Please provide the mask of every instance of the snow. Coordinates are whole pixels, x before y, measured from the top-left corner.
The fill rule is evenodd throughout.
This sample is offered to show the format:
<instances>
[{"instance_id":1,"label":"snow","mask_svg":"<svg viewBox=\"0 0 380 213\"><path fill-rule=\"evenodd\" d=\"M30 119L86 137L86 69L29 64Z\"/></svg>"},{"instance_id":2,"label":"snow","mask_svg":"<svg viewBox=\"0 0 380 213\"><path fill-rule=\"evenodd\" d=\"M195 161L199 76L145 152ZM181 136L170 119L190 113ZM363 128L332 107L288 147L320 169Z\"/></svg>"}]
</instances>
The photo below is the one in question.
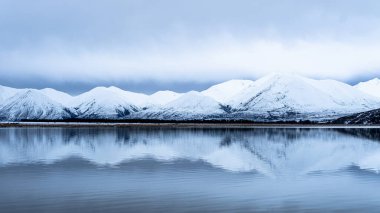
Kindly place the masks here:
<instances>
[{"instance_id":1,"label":"snow","mask_svg":"<svg viewBox=\"0 0 380 213\"><path fill-rule=\"evenodd\" d=\"M195 91L191 91L189 92L184 94L180 97L172 101L165 105L164 104L164 108L170 109L174 111L189 112L189 113L202 114L207 114L220 113L224 112L221 108L220 103L211 98L206 96L199 92Z\"/></svg>"},{"instance_id":2,"label":"snow","mask_svg":"<svg viewBox=\"0 0 380 213\"><path fill-rule=\"evenodd\" d=\"M0 106L0 120L10 120L33 119L58 119L67 118L71 116L71 112L67 109L61 104L51 99L38 90L30 89L22 90L10 98L5 100Z\"/></svg>"},{"instance_id":3,"label":"snow","mask_svg":"<svg viewBox=\"0 0 380 213\"><path fill-rule=\"evenodd\" d=\"M108 88L104 87L96 87L96 88L75 97L72 104L78 112L80 118L117 118L125 116L137 111L138 107L134 105L130 102L128 100L130 97L124 95L128 93L123 93L123 91L115 87Z\"/></svg>"},{"instance_id":4,"label":"snow","mask_svg":"<svg viewBox=\"0 0 380 213\"><path fill-rule=\"evenodd\" d=\"M47 88L40 90L42 93L51 99L57 102L63 104L61 105L69 106L72 101L73 101L73 97L70 95L66 93L50 88Z\"/></svg>"},{"instance_id":5,"label":"snow","mask_svg":"<svg viewBox=\"0 0 380 213\"><path fill-rule=\"evenodd\" d=\"M149 96L149 102L153 105L164 105L172 101L173 101L181 96L183 94L174 92L172 91L166 90L164 91L159 91Z\"/></svg>"},{"instance_id":6,"label":"snow","mask_svg":"<svg viewBox=\"0 0 380 213\"><path fill-rule=\"evenodd\" d=\"M260 79L254 82L254 84L233 98L229 105L238 110L259 113L264 113L268 112L277 113L297 112L302 113L350 113L364 111L380 107L380 100L357 90L353 87L344 83L332 80L315 80L291 74L271 74Z\"/></svg>"},{"instance_id":7,"label":"snow","mask_svg":"<svg viewBox=\"0 0 380 213\"><path fill-rule=\"evenodd\" d=\"M221 103L226 103L232 99L237 95L242 92L248 89L254 85L254 81L248 80L231 80L226 82L215 85L201 92L204 95L212 98L217 101Z\"/></svg>"},{"instance_id":8,"label":"snow","mask_svg":"<svg viewBox=\"0 0 380 213\"><path fill-rule=\"evenodd\" d=\"M151 95L126 91L116 87L97 87L89 91L74 97L66 93L49 88L40 90L28 89L16 89L0 85L0 113L5 119L40 118L45 118L64 116L75 116L79 118L105 118L109 119L124 118L190 119L219 118L250 119L261 120L257 118L268 119L286 119L290 120L299 119L330 119L380 108L380 95L374 96L375 92L380 84L380 80L376 79L353 86L334 80L316 80L292 74L278 74L274 73L254 81L248 80L231 80L211 87L201 92L195 91L184 93L177 93L169 90L159 91Z\"/></svg>"},{"instance_id":9,"label":"snow","mask_svg":"<svg viewBox=\"0 0 380 213\"><path fill-rule=\"evenodd\" d=\"M376 78L373 79L366 82L361 82L356 85L355 84L355 89L356 88L361 91L370 95L380 98L380 79Z\"/></svg>"},{"instance_id":10,"label":"snow","mask_svg":"<svg viewBox=\"0 0 380 213\"><path fill-rule=\"evenodd\" d=\"M225 113L220 103L211 98L206 96L199 92L195 91L191 91L184 94L170 102L162 106L156 106L149 109L145 111L140 112L139 116L140 118L159 119L170 119L179 120L198 119L202 119L205 117L217 114Z\"/></svg>"},{"instance_id":11,"label":"snow","mask_svg":"<svg viewBox=\"0 0 380 213\"><path fill-rule=\"evenodd\" d=\"M7 99L13 96L18 92L20 91L20 89L10 88L12 87L1 86L0 84L0 103L1 103Z\"/></svg>"},{"instance_id":12,"label":"snow","mask_svg":"<svg viewBox=\"0 0 380 213\"><path fill-rule=\"evenodd\" d=\"M108 86L107 90L116 94L121 98L128 102L132 104L140 107L144 107L147 105L149 97L148 95L141 93L137 93L123 90L117 87L113 86L109 87Z\"/></svg>"}]
</instances>

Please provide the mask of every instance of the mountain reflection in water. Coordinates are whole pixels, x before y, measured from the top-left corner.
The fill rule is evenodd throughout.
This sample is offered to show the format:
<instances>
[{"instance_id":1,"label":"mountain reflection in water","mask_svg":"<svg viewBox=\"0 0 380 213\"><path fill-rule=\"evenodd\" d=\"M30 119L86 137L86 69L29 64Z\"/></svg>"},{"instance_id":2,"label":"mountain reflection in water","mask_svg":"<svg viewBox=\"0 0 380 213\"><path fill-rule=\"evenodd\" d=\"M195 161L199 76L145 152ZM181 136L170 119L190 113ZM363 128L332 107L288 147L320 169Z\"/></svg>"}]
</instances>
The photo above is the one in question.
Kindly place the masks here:
<instances>
[{"instance_id":1,"label":"mountain reflection in water","mask_svg":"<svg viewBox=\"0 0 380 213\"><path fill-rule=\"evenodd\" d=\"M233 212L278 211L282 212L307 211L321 212L330 211L380 211L380 175L380 129L374 128L182 128L154 127L113 127L83 128L0 128L0 212L67 212L71 211L90 212L193 212L218 211Z\"/></svg>"},{"instance_id":2,"label":"mountain reflection in water","mask_svg":"<svg viewBox=\"0 0 380 213\"><path fill-rule=\"evenodd\" d=\"M0 129L0 166L19 163L44 163L49 164L71 157L79 157L99 165L116 165L125 162L149 158L160 161L172 161L184 159L192 161L202 161L216 167L235 172L246 172L253 171L270 176L289 174L300 175L319 171L332 171L354 166L376 172L380 171L380 143L374 140L379 133L379 129L317 129L291 128L225 129L221 128L209 129L185 128L81 128L14 128L14 129Z\"/></svg>"}]
</instances>

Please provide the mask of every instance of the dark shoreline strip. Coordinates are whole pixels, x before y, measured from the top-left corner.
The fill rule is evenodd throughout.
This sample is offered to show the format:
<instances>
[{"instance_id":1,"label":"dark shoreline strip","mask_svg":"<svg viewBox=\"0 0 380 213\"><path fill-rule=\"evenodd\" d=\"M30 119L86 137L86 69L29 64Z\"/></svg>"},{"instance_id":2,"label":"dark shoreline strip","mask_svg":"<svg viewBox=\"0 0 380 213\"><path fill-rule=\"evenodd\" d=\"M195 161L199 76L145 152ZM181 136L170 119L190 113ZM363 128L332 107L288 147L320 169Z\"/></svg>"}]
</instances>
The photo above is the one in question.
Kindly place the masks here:
<instances>
[{"instance_id":1,"label":"dark shoreline strip","mask_svg":"<svg viewBox=\"0 0 380 213\"><path fill-rule=\"evenodd\" d=\"M260 123L248 122L244 123L234 122L204 122L200 121L196 122L192 121L182 122L178 121L174 122L167 121L155 122L115 122L107 121L109 122L94 121L90 122L66 121L61 120L59 121L32 121L10 122L4 122L0 123L0 127L153 127L176 128L380 128L380 125L353 125L337 124L325 123L327 124L319 123L287 123L283 122L279 123Z\"/></svg>"}]
</instances>

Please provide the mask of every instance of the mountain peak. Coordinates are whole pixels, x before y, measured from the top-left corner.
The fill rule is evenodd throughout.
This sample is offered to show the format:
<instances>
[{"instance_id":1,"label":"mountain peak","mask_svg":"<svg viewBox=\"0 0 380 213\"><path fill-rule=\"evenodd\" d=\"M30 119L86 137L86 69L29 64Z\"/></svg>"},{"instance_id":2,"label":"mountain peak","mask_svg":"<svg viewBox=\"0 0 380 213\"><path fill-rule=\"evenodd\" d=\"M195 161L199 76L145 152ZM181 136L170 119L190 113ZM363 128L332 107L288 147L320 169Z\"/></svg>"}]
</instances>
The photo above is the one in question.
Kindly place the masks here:
<instances>
[{"instance_id":1,"label":"mountain peak","mask_svg":"<svg viewBox=\"0 0 380 213\"><path fill-rule=\"evenodd\" d=\"M240 80L234 79L236 80L231 80L212 86L209 88L201 92L204 95L212 98L217 101L221 103L226 103L232 99L233 97L252 86L255 82L251 80Z\"/></svg>"},{"instance_id":2,"label":"mountain peak","mask_svg":"<svg viewBox=\"0 0 380 213\"><path fill-rule=\"evenodd\" d=\"M38 90L32 89L27 89L17 93L17 94L8 99L1 107L0 114L0 118L8 120L34 119L60 119L70 117L71 115L63 105L51 99Z\"/></svg>"},{"instance_id":3,"label":"mountain peak","mask_svg":"<svg viewBox=\"0 0 380 213\"><path fill-rule=\"evenodd\" d=\"M19 98L28 98L32 100L48 98L47 96L46 96L41 92L37 90L33 89L26 89L26 90L21 92L15 95Z\"/></svg>"},{"instance_id":4,"label":"mountain peak","mask_svg":"<svg viewBox=\"0 0 380 213\"><path fill-rule=\"evenodd\" d=\"M376 97L380 97L380 80L379 78L375 78L365 82L361 82L354 86L354 87L363 92Z\"/></svg>"},{"instance_id":5,"label":"mountain peak","mask_svg":"<svg viewBox=\"0 0 380 213\"><path fill-rule=\"evenodd\" d=\"M380 84L380 79L376 77L377 78L372 79L366 82L370 83L379 84Z\"/></svg>"},{"instance_id":6,"label":"mountain peak","mask_svg":"<svg viewBox=\"0 0 380 213\"><path fill-rule=\"evenodd\" d=\"M32 115L37 118L40 114L43 118L52 115L57 116L62 115L66 116L65 110L70 110L69 116L76 116L80 118L127 118L135 116L140 119L149 117L163 119L196 119L208 118L217 116L213 118L260 119L309 119L322 118L326 119L336 116L375 109L380 107L380 99L373 96L380 95L380 80L376 78L370 81L362 83L354 87L339 81L331 80L315 80L292 73L272 73L255 81L234 79L213 86L201 92L195 91L184 93L177 93L167 90L157 92L151 95L126 91L114 86L106 87L96 87L89 91L74 97L62 92L49 88L40 90L30 89L15 89L0 86L0 112L3 113L3 118L16 119ZM365 93L373 92L372 96ZM9 110L16 115L10 115Z\"/></svg>"},{"instance_id":7,"label":"mountain peak","mask_svg":"<svg viewBox=\"0 0 380 213\"><path fill-rule=\"evenodd\" d=\"M118 92L126 92L126 91L118 87L114 86L108 86L110 87L106 87L106 89L111 91Z\"/></svg>"},{"instance_id":8,"label":"mountain peak","mask_svg":"<svg viewBox=\"0 0 380 213\"><path fill-rule=\"evenodd\" d=\"M215 100L196 91L191 91L184 94L178 98L172 101L165 105L165 107L173 108L183 110L194 111L211 112L212 110L210 109L218 109L220 108L220 104Z\"/></svg>"},{"instance_id":9,"label":"mountain peak","mask_svg":"<svg viewBox=\"0 0 380 213\"><path fill-rule=\"evenodd\" d=\"M250 113L268 114L270 116L274 114L285 115L288 113L309 113L318 115L327 112L331 112L348 113L368 110L380 105L379 100L374 98L359 91L347 84L332 80L316 80L300 76L296 74L291 74L275 73L263 77L255 81L254 85L237 96L233 100L232 106L236 109Z\"/></svg>"},{"instance_id":10,"label":"mountain peak","mask_svg":"<svg viewBox=\"0 0 380 213\"><path fill-rule=\"evenodd\" d=\"M178 98L182 95L184 94L180 93L177 93L169 90L165 90L163 91L159 91L154 93L149 96L149 99L152 105L164 105L172 101L173 101Z\"/></svg>"}]
</instances>

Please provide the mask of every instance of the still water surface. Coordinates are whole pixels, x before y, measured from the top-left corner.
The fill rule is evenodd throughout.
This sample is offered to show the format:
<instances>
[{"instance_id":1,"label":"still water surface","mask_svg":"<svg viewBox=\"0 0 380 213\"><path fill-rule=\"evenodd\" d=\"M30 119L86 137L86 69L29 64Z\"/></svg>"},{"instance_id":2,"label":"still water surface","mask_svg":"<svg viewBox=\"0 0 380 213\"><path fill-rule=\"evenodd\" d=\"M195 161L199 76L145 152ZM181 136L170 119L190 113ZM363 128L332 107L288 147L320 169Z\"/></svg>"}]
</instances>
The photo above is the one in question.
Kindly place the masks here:
<instances>
[{"instance_id":1,"label":"still water surface","mask_svg":"<svg viewBox=\"0 0 380 213\"><path fill-rule=\"evenodd\" d=\"M0 212L197 212L213 211L228 212L329 212L333 211L354 212L380 212L380 129L369 129L267 128L240 129L236 128L175 128L112 127L108 128L0 128Z\"/></svg>"}]
</instances>

